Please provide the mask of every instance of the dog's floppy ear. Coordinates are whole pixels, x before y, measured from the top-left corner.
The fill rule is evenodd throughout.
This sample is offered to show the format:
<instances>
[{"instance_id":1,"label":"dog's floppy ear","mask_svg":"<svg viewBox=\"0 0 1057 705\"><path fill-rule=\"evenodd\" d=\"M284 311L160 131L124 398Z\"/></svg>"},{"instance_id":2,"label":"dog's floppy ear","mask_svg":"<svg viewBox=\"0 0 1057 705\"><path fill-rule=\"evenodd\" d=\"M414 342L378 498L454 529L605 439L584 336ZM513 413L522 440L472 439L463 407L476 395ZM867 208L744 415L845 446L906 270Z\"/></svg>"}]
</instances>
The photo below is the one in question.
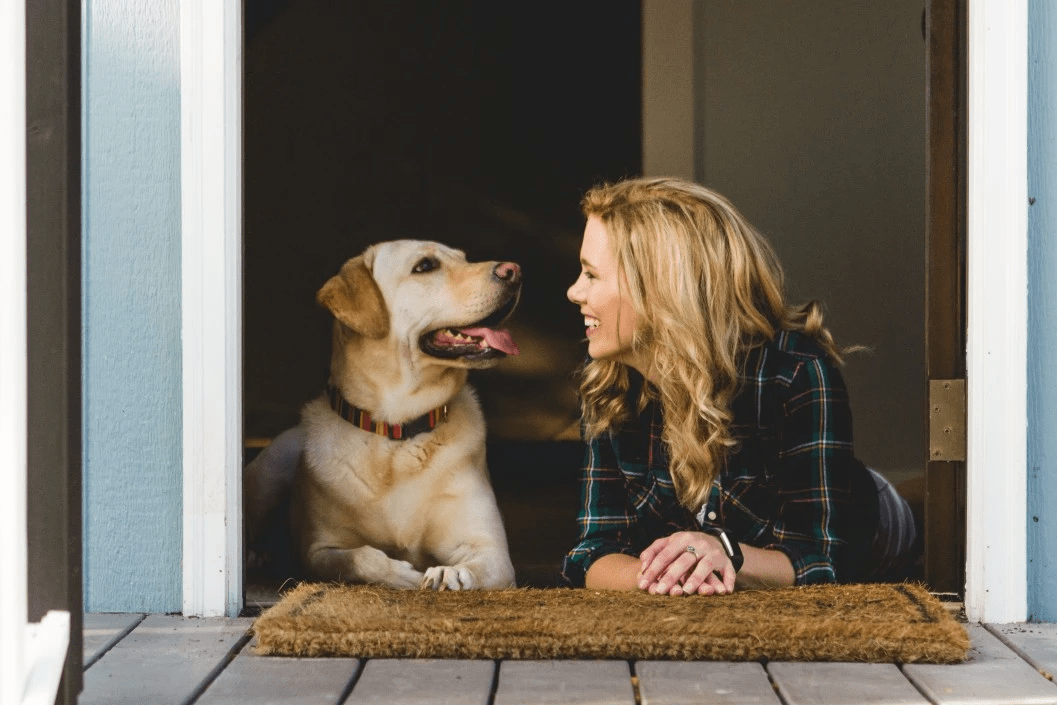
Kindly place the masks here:
<instances>
[{"instance_id":1,"label":"dog's floppy ear","mask_svg":"<svg viewBox=\"0 0 1057 705\"><path fill-rule=\"evenodd\" d=\"M365 337L378 339L388 334L390 324L388 311L380 290L371 272L367 267L362 255L347 261L338 274L328 280L318 292L316 298L318 303L325 307L344 325Z\"/></svg>"}]
</instances>

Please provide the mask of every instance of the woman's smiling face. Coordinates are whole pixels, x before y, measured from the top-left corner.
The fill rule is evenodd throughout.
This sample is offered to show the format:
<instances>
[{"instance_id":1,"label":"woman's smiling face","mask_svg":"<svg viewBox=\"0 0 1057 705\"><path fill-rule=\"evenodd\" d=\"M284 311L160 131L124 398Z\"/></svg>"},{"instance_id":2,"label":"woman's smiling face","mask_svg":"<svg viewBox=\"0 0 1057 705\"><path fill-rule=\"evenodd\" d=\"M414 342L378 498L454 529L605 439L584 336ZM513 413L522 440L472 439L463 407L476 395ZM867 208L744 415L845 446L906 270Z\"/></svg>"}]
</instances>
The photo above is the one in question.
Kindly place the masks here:
<instances>
[{"instance_id":1,"label":"woman's smiling face","mask_svg":"<svg viewBox=\"0 0 1057 705\"><path fill-rule=\"evenodd\" d=\"M580 255L581 273L567 293L569 300L578 305L585 319L589 355L594 359L611 359L630 365L645 374L632 350L633 334L638 324L638 316L630 302L621 292L627 290L627 282L622 272L618 271L617 261L606 228L600 220L593 216L587 220Z\"/></svg>"}]
</instances>

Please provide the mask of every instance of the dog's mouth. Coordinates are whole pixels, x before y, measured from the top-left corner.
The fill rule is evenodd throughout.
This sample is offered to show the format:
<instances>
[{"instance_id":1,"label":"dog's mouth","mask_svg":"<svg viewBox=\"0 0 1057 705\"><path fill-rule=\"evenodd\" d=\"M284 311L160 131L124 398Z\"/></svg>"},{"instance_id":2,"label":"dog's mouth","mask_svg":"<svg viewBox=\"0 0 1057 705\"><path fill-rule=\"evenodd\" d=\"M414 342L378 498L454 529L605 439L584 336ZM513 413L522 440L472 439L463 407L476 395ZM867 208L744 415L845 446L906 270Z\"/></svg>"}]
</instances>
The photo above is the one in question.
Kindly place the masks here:
<instances>
[{"instance_id":1,"label":"dog's mouth","mask_svg":"<svg viewBox=\"0 0 1057 705\"><path fill-rule=\"evenodd\" d=\"M517 304L519 297L515 294L502 306L484 319L466 326L452 326L434 330L422 335L419 342L420 350L431 356L444 359L460 358L474 361L496 359L521 353L508 330L497 328L513 311Z\"/></svg>"}]
</instances>

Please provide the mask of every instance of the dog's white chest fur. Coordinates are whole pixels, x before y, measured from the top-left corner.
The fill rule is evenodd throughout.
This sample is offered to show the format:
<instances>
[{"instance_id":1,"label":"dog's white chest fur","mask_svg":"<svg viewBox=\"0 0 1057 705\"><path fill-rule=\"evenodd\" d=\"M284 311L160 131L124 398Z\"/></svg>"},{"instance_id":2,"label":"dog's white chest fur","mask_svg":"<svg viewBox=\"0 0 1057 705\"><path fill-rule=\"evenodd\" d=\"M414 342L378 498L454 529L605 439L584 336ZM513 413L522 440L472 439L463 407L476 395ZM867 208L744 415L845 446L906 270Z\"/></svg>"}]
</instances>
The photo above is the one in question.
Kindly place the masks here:
<instances>
[{"instance_id":1,"label":"dog's white chest fur","mask_svg":"<svg viewBox=\"0 0 1057 705\"><path fill-rule=\"evenodd\" d=\"M316 512L326 512L329 538L343 545L360 542L380 548L422 570L434 561L438 532L451 525L480 526L490 536L503 531L495 506L485 465L483 416L472 389L465 385L450 403L448 419L431 431L398 442L354 426L336 414L323 397L308 404L301 415L305 437L304 460L319 491L313 503Z\"/></svg>"}]
</instances>

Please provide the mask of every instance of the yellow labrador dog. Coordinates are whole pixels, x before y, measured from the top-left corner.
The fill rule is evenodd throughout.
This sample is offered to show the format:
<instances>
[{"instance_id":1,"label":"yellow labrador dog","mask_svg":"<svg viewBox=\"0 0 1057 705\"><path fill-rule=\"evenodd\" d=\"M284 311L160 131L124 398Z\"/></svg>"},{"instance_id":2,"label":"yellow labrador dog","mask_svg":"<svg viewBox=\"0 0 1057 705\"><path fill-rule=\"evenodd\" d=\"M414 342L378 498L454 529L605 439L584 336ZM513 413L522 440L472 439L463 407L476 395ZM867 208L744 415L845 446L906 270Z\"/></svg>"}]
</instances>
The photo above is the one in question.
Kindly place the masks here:
<instances>
[{"instance_id":1,"label":"yellow labrador dog","mask_svg":"<svg viewBox=\"0 0 1057 705\"><path fill-rule=\"evenodd\" d=\"M498 360L519 352L509 333L497 327L513 312L520 294L521 272L517 264L506 262L468 262L462 252L434 242L402 240L376 244L348 262L317 292L317 301L334 315L330 378L326 393L305 405L299 426L283 434L244 469L244 488L247 543L251 543L265 514L277 502L285 487L292 485L291 524L303 567L317 579L375 583L398 588L465 589L511 587L515 581L504 529L485 463L485 423L476 395L467 383L468 369L490 367Z\"/></svg>"}]
</instances>

